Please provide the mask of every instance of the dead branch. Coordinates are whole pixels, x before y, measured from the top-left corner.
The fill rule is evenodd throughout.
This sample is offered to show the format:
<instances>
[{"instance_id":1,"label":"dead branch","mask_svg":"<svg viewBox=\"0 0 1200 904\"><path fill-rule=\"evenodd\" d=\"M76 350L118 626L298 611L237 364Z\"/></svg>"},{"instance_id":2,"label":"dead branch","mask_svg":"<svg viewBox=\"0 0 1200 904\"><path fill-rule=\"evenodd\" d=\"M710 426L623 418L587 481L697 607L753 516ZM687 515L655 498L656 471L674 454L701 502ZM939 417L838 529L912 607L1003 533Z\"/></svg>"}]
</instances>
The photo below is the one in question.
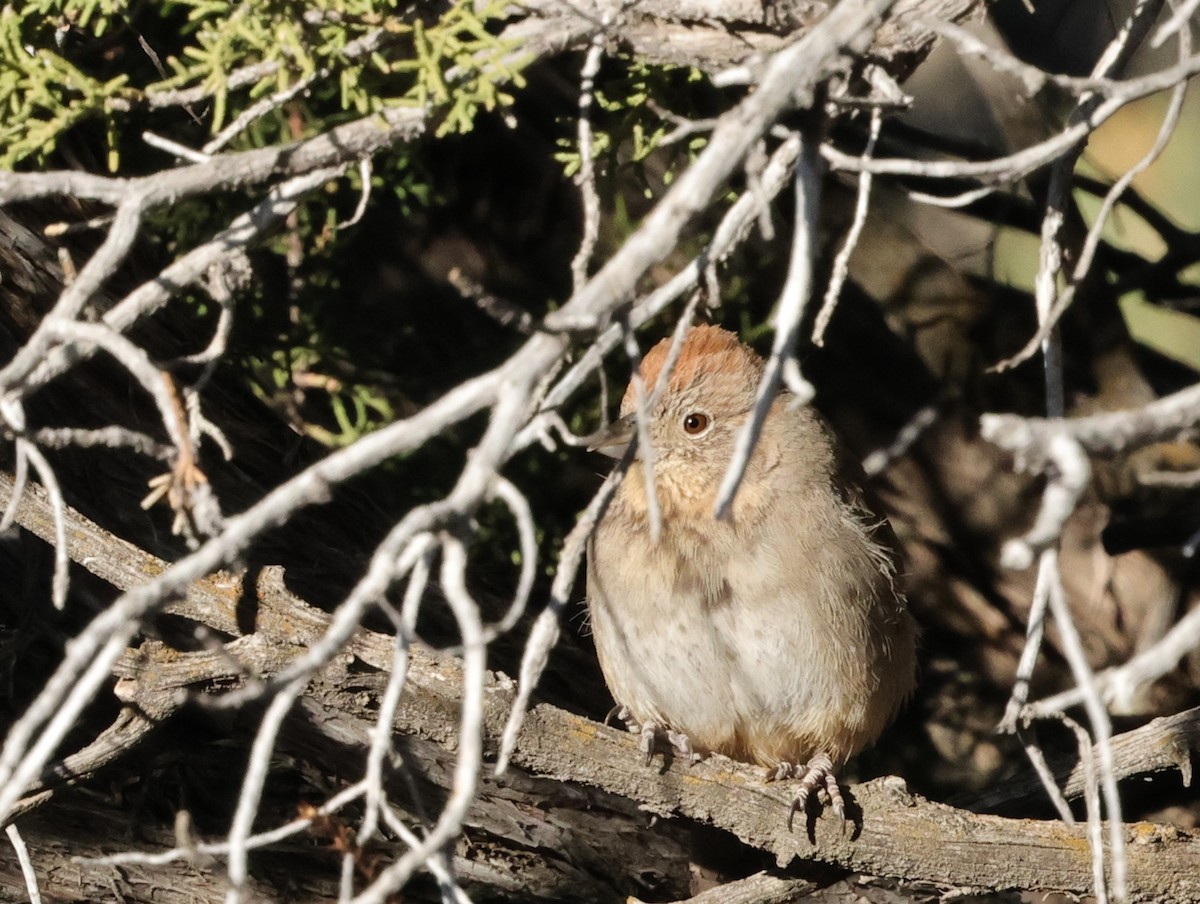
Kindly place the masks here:
<instances>
[{"instance_id":1,"label":"dead branch","mask_svg":"<svg viewBox=\"0 0 1200 904\"><path fill-rule=\"evenodd\" d=\"M596 787L663 817L683 817L719 827L788 864L793 858L816 859L865 873L983 888L1040 888L1085 893L1092 878L1082 827L981 815L926 800L910 793L901 778L889 777L849 788L862 823L853 834L844 837L832 818L812 818L805 830L790 834L785 826L786 790L765 783L759 770L716 756L688 768L676 762L665 770L639 767L636 738L543 703L531 710L513 755L513 764L529 774ZM193 695L283 670L323 637L332 617L304 603L285 588L279 568L264 568L254 576L218 575L193 582L184 599L166 610L237 638L216 651L182 653L154 641L123 653L116 666L117 695L130 706L164 719ZM304 695L302 708L320 716L311 722L342 744L366 751L392 662L393 639L360 629L346 645L346 653L319 674ZM447 759L459 740L460 661L414 642L404 701L395 721L395 731L443 750L420 758L422 770ZM1131 891L1138 899L1200 901L1200 843L1179 830L1147 824L1126 825ZM119 587L134 586L165 565L69 509L72 560ZM482 725L488 756L495 756L514 696L513 682L497 673L486 684ZM1149 726L1116 750L1137 749L1138 769L1178 767L1179 757L1145 759L1145 747L1160 742L1169 727L1172 738L1195 739L1172 724ZM51 536L50 506L41 487L29 486L16 514L21 524L44 539ZM99 763L98 750L112 750L108 739L74 755L74 779L90 773ZM236 613L246 590L254 594L258 613L253 634L242 635ZM453 771L446 762L425 777L448 788ZM61 765L44 778L60 786L67 771ZM11 478L0 474L0 499L11 491ZM373 668L368 674L350 668L354 660Z\"/></svg>"}]
</instances>

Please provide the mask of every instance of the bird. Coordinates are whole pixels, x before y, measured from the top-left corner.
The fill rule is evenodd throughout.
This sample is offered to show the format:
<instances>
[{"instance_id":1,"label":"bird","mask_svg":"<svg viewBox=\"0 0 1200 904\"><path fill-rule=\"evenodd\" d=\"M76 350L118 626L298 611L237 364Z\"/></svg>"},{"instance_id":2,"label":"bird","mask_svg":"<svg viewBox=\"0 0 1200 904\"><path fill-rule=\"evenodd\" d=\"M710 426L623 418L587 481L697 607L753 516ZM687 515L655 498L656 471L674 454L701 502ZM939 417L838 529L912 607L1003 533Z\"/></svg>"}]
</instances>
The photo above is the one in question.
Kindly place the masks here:
<instances>
[{"instance_id":1,"label":"bird","mask_svg":"<svg viewBox=\"0 0 1200 904\"><path fill-rule=\"evenodd\" d=\"M591 629L603 676L617 706L612 709L638 735L647 762L664 746L690 762L709 752L765 767L767 780L798 779L787 823L824 789L844 825L845 809L836 771L883 732L915 688L918 629L900 586L893 534L885 520L869 510L860 483L821 416L784 390L772 401L729 514L719 519L713 509L739 433L750 416L765 362L733 333L715 325L690 326L661 393L645 412L645 434L652 449L652 486L640 460L629 465L588 543L586 595ZM615 421L592 438L592 449L620 458L637 436L637 394L632 380ZM638 370L647 394L656 386L672 346L668 337L645 354ZM660 530L652 533L651 492L658 501Z\"/></svg>"}]
</instances>

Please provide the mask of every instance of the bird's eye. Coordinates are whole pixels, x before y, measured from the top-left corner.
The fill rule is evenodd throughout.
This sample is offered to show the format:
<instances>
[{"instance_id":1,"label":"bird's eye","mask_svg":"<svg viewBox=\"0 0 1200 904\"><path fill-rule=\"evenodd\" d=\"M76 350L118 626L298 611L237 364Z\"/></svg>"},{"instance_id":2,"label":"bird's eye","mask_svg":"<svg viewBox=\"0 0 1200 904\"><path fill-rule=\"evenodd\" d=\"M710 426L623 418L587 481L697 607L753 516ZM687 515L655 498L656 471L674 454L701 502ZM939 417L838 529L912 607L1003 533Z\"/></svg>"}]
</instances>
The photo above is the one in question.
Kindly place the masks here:
<instances>
[{"instance_id":1,"label":"bird's eye","mask_svg":"<svg viewBox=\"0 0 1200 904\"><path fill-rule=\"evenodd\" d=\"M682 425L685 432L692 436L697 436L705 432L708 428L710 424L710 419L708 415L701 412L693 412L688 414L683 418Z\"/></svg>"}]
</instances>

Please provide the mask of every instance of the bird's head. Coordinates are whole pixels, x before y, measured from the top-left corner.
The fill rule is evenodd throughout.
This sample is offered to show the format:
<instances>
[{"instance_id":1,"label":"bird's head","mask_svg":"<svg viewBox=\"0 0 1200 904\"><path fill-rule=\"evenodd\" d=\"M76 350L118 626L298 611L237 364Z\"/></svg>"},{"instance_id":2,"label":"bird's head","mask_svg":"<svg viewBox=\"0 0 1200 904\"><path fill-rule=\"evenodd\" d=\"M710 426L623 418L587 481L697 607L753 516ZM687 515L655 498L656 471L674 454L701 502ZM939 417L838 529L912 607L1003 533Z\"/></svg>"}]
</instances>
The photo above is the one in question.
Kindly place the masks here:
<instances>
[{"instance_id":1,"label":"bird's head","mask_svg":"<svg viewBox=\"0 0 1200 904\"><path fill-rule=\"evenodd\" d=\"M693 501L711 500L732 456L737 436L752 406L764 365L762 359L732 333L716 326L700 325L691 329L684 339L662 395L646 413L649 440L653 448L656 480L661 484L660 493L668 503L673 495ZM619 458L637 434L637 402L632 382L622 398L621 417L594 440L591 448ZM668 358L672 340L666 338L646 353L639 371L648 397L652 394Z\"/></svg>"}]
</instances>

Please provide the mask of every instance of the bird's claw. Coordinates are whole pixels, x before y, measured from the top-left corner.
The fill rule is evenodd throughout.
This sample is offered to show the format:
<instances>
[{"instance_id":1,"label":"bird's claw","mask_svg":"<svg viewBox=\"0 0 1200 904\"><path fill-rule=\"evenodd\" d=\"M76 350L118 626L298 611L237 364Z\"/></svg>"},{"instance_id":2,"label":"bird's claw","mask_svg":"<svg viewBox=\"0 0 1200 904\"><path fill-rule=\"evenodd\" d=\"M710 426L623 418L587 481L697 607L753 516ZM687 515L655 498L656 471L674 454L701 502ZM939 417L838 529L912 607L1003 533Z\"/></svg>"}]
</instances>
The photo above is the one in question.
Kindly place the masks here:
<instances>
[{"instance_id":1,"label":"bird's claw","mask_svg":"<svg viewBox=\"0 0 1200 904\"><path fill-rule=\"evenodd\" d=\"M641 726L639 746L643 754L643 762L644 766L650 766L656 745L658 737L659 730L654 723L648 721Z\"/></svg>"},{"instance_id":2,"label":"bird's claw","mask_svg":"<svg viewBox=\"0 0 1200 904\"><path fill-rule=\"evenodd\" d=\"M602 723L607 726L613 724L614 720L618 720L625 723L630 731L635 731L635 726L632 720L632 716L628 708L621 704L616 704L608 711Z\"/></svg>"},{"instance_id":3,"label":"bird's claw","mask_svg":"<svg viewBox=\"0 0 1200 904\"><path fill-rule=\"evenodd\" d=\"M844 834L846 821L845 802L834 771L831 758L826 753L818 753L803 765L787 763L781 763L767 775L767 781L773 781L791 778L799 778L799 786L789 809L787 820L788 830L792 830L795 813L806 813L809 797L823 789L828 795L830 808L840 821Z\"/></svg>"}]
</instances>

